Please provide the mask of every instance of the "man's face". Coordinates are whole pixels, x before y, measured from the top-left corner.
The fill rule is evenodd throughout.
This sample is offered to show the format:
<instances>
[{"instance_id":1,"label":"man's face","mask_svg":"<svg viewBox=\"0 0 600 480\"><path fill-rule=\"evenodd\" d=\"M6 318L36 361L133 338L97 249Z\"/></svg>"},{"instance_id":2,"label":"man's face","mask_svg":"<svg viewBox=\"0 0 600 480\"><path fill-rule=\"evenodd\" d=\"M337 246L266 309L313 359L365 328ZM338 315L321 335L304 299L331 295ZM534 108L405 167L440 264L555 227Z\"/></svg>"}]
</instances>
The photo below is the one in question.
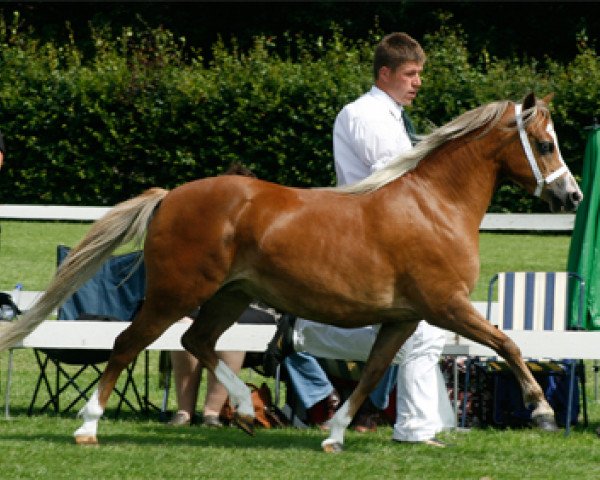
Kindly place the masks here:
<instances>
[{"instance_id":1,"label":"man's face","mask_svg":"<svg viewBox=\"0 0 600 480\"><path fill-rule=\"evenodd\" d=\"M421 73L424 65L416 62L407 62L392 70L388 67L382 67L379 71L379 76L376 82L377 87L384 91L398 103L402 105L410 105L416 96L421 85Z\"/></svg>"}]
</instances>

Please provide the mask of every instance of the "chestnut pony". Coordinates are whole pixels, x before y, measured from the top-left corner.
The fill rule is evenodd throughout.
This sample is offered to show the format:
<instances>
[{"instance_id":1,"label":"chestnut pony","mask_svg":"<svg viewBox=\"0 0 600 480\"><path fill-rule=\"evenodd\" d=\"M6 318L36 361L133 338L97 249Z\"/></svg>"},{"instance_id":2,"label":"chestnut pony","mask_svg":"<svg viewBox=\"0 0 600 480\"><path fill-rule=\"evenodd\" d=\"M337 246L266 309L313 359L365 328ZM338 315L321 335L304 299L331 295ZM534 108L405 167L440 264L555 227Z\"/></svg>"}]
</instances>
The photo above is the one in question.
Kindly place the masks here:
<instances>
[{"instance_id":1,"label":"chestnut pony","mask_svg":"<svg viewBox=\"0 0 600 480\"><path fill-rule=\"evenodd\" d=\"M96 443L97 424L119 375L141 350L158 338L169 326L201 304L200 314L182 338L182 344L225 385L237 410L237 424L251 434L253 409L248 388L223 362L217 360L214 349L217 339L237 319L252 300L258 299L280 310L335 326L348 327L382 324L357 388L332 419L329 437L321 444L326 451L341 451L347 426L394 356L421 319L492 348L510 364L520 384L526 404L534 404L533 418L542 429L556 429L552 410L513 341L489 323L475 310L469 298L479 273L478 242L479 227L499 180L510 179L548 202L552 210L576 208L583 195L561 157L547 105L549 99L539 100L531 93L519 104L502 100L471 110L423 138L413 150L357 184L336 188L308 189L290 188L243 176L222 176L192 181L171 191L155 188L117 205L93 225L83 240L74 248L39 301L0 338L0 349L9 347L35 328L52 310L89 278L120 244L145 237L144 256L147 273L147 292L144 304L132 323L116 338L114 349L97 389L80 413L84 423L75 433L77 443Z\"/></svg>"}]
</instances>

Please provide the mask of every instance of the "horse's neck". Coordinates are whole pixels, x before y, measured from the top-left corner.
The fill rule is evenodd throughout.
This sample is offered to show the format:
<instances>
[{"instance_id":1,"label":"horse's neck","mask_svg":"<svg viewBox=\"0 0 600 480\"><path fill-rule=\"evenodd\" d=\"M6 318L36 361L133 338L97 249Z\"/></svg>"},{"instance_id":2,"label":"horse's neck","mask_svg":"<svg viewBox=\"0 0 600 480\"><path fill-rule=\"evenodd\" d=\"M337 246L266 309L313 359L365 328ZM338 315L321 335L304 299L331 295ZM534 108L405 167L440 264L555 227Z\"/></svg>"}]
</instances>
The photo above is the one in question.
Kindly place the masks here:
<instances>
[{"instance_id":1,"label":"horse's neck","mask_svg":"<svg viewBox=\"0 0 600 480\"><path fill-rule=\"evenodd\" d=\"M421 183L421 190L425 196L431 198L433 194L441 204L452 206L451 210L459 213L464 212L469 212L478 227L491 201L497 181L499 166L491 157L491 151L485 147L488 143L480 139L468 141L458 140L459 144L446 144L421 161L414 172L414 180Z\"/></svg>"}]
</instances>

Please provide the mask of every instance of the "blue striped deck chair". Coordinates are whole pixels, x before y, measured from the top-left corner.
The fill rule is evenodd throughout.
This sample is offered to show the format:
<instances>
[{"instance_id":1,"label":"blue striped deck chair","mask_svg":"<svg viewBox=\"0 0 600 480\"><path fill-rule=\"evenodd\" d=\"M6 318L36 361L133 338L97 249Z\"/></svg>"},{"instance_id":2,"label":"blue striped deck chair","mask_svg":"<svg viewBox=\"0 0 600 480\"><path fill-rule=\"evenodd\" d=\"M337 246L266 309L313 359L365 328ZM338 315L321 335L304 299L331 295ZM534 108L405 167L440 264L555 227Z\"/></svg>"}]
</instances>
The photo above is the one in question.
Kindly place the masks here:
<instances>
[{"instance_id":1,"label":"blue striped deck chair","mask_svg":"<svg viewBox=\"0 0 600 480\"><path fill-rule=\"evenodd\" d=\"M486 320L492 321L492 309L495 287L497 286L497 323L497 327L502 330L564 331L569 329L568 316L570 297L569 285L579 285L580 291L579 299L583 299L584 282L579 274L572 272L502 272L493 276L489 283ZM582 392L584 423L587 424L587 410L585 394L585 380L583 362L561 359L570 371L570 381L565 421L565 434L569 435L571 413L576 377L576 366L582 385ZM579 308L578 329L583 329L583 319L581 313L585 310ZM463 416L460 424L465 425L466 404L463 404ZM465 384L465 401L467 389ZM575 283L568 280L574 279Z\"/></svg>"},{"instance_id":2,"label":"blue striped deck chair","mask_svg":"<svg viewBox=\"0 0 600 480\"><path fill-rule=\"evenodd\" d=\"M585 287L582 279L577 273L569 272L503 272L497 274L491 279L488 290L487 319L491 322L491 312L494 284L498 284L498 327L502 330L563 331L568 329L569 287L569 278L574 278L579 284L581 290ZM578 321L579 329L583 329L583 319L580 314ZM578 296L582 299L583 295Z\"/></svg>"}]
</instances>

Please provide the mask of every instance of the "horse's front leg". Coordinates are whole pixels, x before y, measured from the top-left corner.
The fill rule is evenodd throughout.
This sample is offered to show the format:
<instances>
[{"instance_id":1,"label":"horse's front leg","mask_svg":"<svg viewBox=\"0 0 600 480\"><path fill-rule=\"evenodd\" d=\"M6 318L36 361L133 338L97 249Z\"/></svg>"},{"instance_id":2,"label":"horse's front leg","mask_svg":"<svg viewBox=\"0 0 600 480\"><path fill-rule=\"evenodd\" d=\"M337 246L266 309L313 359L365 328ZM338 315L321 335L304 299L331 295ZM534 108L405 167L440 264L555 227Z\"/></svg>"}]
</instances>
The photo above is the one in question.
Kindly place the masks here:
<instances>
[{"instance_id":1,"label":"horse's front leg","mask_svg":"<svg viewBox=\"0 0 600 480\"><path fill-rule=\"evenodd\" d=\"M329 437L323 441L321 445L324 451L328 453L336 453L342 451L345 431L359 408L368 396L375 388L397 353L404 343L416 329L419 321L384 323L380 328L358 383L351 395L338 410L329 423Z\"/></svg>"},{"instance_id":2,"label":"horse's front leg","mask_svg":"<svg viewBox=\"0 0 600 480\"><path fill-rule=\"evenodd\" d=\"M445 312L431 316L439 320L434 323L438 326L455 332L474 341L491 348L500 356L504 358L512 369L521 388L525 406L533 405L532 419L538 427L544 430L553 431L557 429L553 410L545 398L543 391L524 362L520 349L508 336L485 319L473 306L469 299L460 297L449 302Z\"/></svg>"}]
</instances>

